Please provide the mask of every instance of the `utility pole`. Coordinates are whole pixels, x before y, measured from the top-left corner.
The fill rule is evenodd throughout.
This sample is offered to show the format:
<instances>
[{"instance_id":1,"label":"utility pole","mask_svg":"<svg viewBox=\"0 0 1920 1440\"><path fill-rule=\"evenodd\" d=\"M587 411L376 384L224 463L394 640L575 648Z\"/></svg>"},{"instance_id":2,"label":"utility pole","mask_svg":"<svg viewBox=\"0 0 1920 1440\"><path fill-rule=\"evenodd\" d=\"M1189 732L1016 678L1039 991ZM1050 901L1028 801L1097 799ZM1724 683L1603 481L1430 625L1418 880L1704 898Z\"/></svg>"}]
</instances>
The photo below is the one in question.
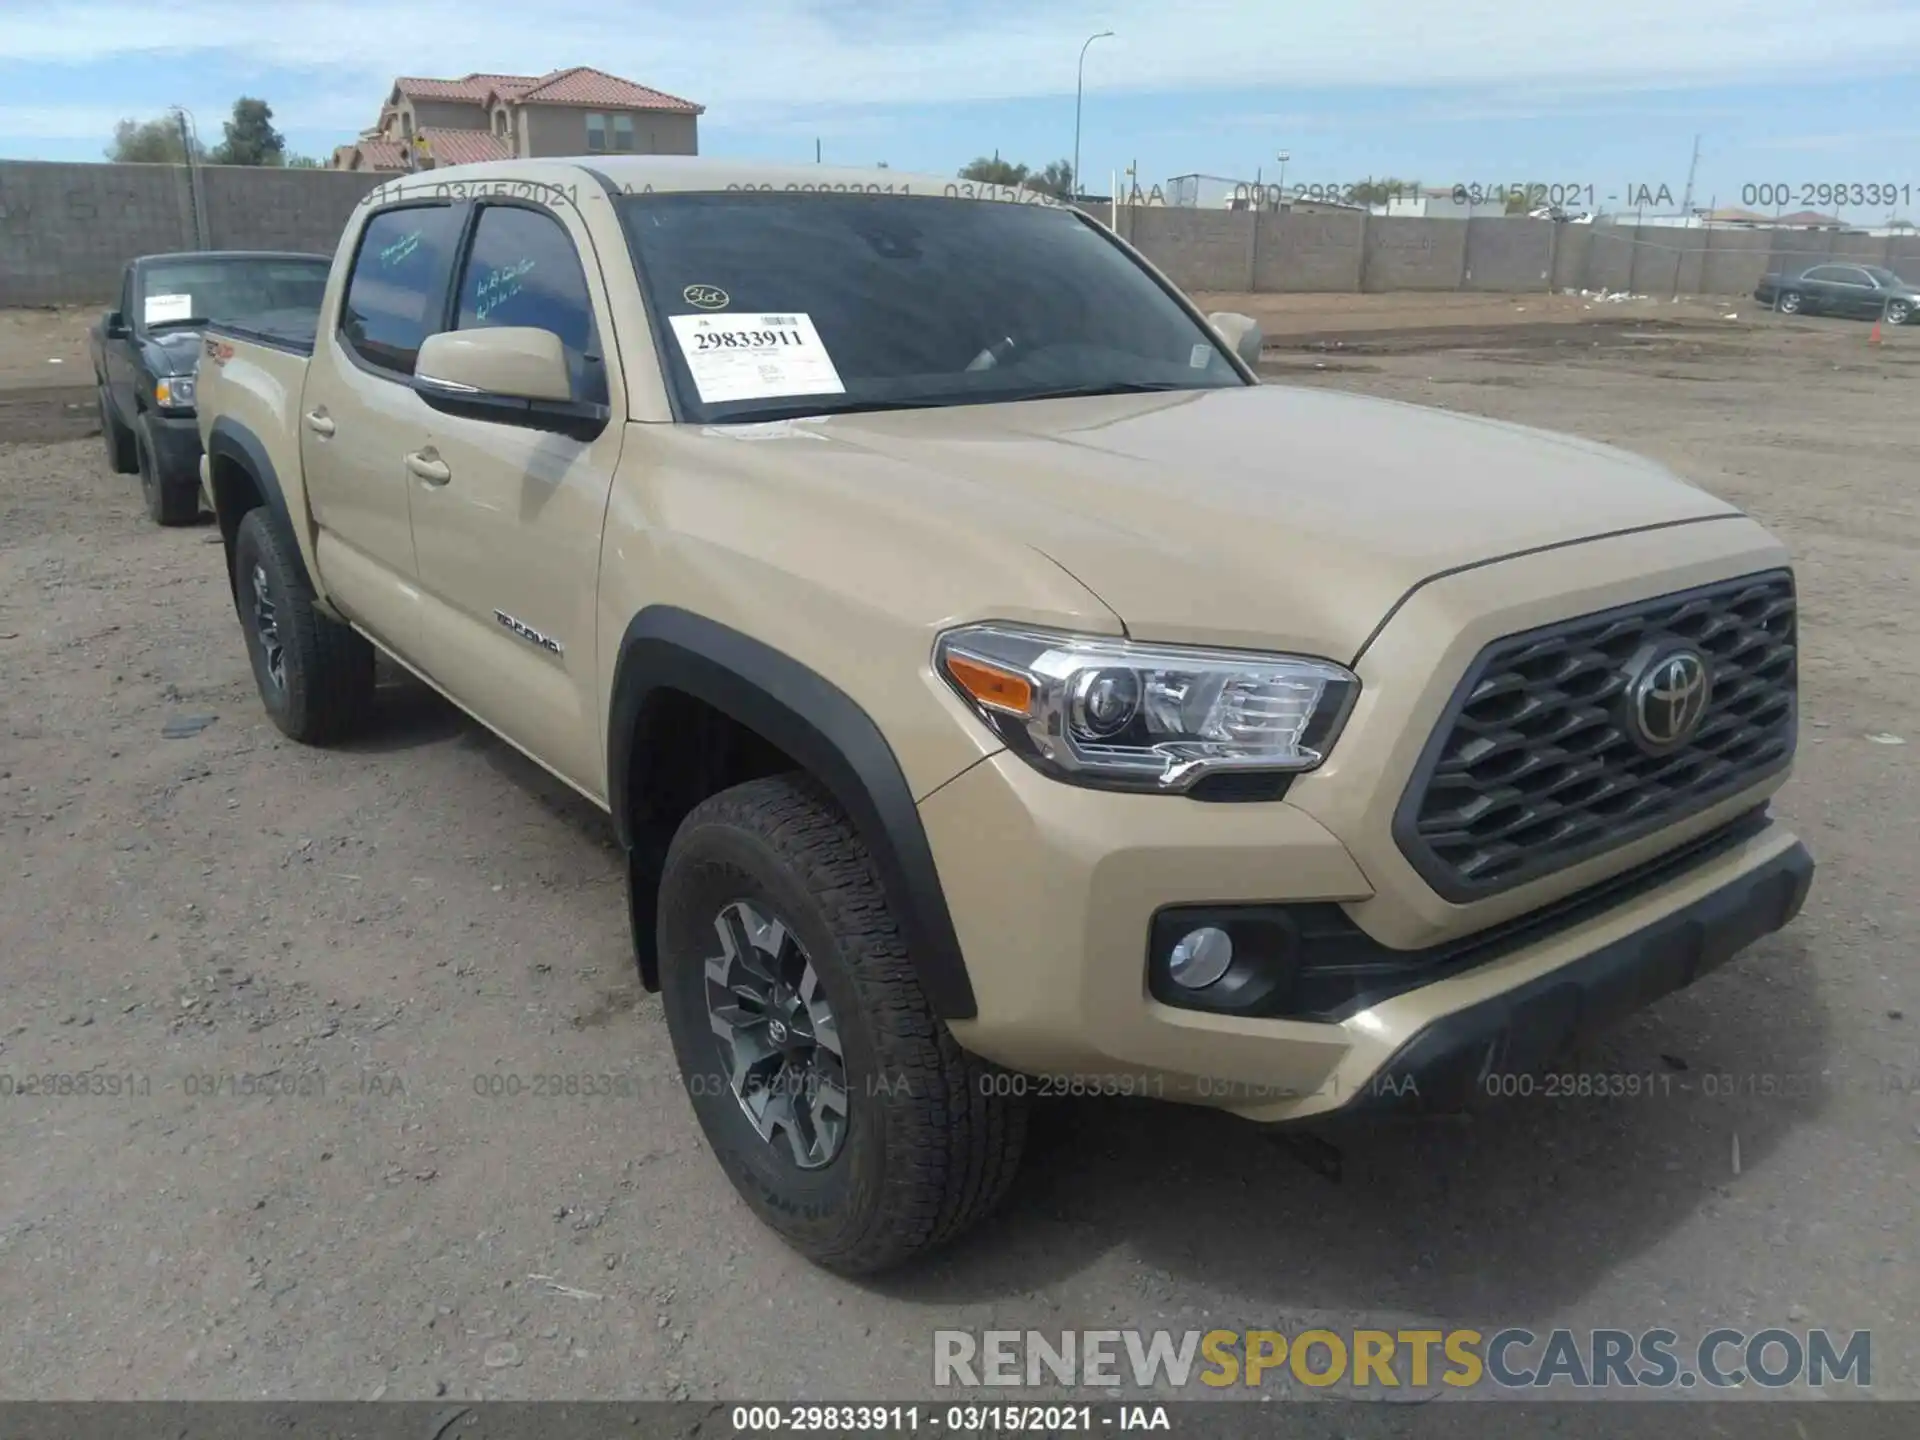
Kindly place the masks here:
<instances>
[{"instance_id":1,"label":"utility pole","mask_svg":"<svg viewBox=\"0 0 1920 1440\"><path fill-rule=\"evenodd\" d=\"M1696 134L1682 205L1683 215L1691 217L1692 212L1692 203L1695 179L1700 152L1700 136Z\"/></svg>"},{"instance_id":2,"label":"utility pole","mask_svg":"<svg viewBox=\"0 0 1920 1440\"><path fill-rule=\"evenodd\" d=\"M194 247L200 249L211 248L210 226L207 220L195 155L197 142L197 123L184 106L173 106L181 141L188 188L189 209L194 233Z\"/></svg>"}]
</instances>

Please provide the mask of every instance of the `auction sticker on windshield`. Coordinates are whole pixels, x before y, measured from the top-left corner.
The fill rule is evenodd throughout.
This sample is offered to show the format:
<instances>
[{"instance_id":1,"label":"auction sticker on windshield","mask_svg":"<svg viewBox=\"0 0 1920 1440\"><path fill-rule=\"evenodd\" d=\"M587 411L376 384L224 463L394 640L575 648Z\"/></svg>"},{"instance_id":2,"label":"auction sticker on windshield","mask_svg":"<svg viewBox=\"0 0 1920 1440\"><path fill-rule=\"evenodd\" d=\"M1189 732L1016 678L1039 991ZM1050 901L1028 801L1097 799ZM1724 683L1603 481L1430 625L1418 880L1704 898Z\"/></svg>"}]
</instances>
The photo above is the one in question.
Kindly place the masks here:
<instances>
[{"instance_id":1,"label":"auction sticker on windshield","mask_svg":"<svg viewBox=\"0 0 1920 1440\"><path fill-rule=\"evenodd\" d=\"M752 399L845 393L845 387L809 316L805 314L672 315L670 322L702 402L710 404Z\"/></svg>"},{"instance_id":2,"label":"auction sticker on windshield","mask_svg":"<svg viewBox=\"0 0 1920 1440\"><path fill-rule=\"evenodd\" d=\"M145 297L143 313L145 323L150 325L192 318L192 300L189 294L154 294Z\"/></svg>"}]
</instances>

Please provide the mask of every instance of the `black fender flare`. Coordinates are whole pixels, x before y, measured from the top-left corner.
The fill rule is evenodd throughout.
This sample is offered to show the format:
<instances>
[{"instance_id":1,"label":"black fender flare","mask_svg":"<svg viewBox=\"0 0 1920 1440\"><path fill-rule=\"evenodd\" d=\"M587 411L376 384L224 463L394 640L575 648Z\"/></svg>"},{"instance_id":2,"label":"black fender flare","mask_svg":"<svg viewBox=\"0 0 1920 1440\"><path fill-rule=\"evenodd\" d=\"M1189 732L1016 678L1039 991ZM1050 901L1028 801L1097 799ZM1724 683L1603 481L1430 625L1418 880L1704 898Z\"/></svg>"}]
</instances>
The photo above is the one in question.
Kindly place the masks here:
<instances>
[{"instance_id":1,"label":"black fender flare","mask_svg":"<svg viewBox=\"0 0 1920 1440\"><path fill-rule=\"evenodd\" d=\"M227 416L219 416L214 421L205 445L210 470L220 459L239 464L252 478L266 505L283 527L287 537L297 537L300 531L295 528L283 489L264 445L249 428ZM296 543L292 556L299 580L310 591L317 593L306 567L303 554ZM223 517L222 528L228 554L230 579L233 537Z\"/></svg>"},{"instance_id":2,"label":"black fender flare","mask_svg":"<svg viewBox=\"0 0 1920 1440\"><path fill-rule=\"evenodd\" d=\"M608 731L608 796L618 837L628 857L630 919L636 956L650 985L656 972L657 879L670 835L635 833L629 797L633 742L642 708L655 690L677 690L711 706L779 748L823 784L844 810L872 854L922 988L937 1015L949 1021L977 1015L975 998L917 805L895 755L873 720L851 697L805 665L746 634L674 606L646 607L632 618L619 642Z\"/></svg>"}]
</instances>

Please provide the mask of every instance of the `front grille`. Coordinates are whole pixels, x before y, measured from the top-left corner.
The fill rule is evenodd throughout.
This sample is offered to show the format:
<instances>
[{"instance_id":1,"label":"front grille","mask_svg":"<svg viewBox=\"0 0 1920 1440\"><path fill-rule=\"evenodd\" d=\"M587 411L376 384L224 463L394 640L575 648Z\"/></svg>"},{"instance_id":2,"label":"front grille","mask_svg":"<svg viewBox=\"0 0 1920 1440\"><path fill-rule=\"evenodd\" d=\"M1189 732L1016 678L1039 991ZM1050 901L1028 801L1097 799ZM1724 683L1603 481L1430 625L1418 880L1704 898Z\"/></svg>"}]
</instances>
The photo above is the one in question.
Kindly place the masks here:
<instances>
[{"instance_id":1,"label":"front grille","mask_svg":"<svg viewBox=\"0 0 1920 1440\"><path fill-rule=\"evenodd\" d=\"M1442 897L1458 902L1489 896L1618 847L1697 812L1784 767L1792 757L1796 732L1796 616L1792 575L1775 571L1668 595L1497 640L1475 658L1429 743L1394 817L1395 839L1411 864ZM1692 736L1660 754L1635 735L1628 713L1635 681L1650 663L1686 647L1699 652L1711 677L1710 698Z\"/></svg>"}]
</instances>

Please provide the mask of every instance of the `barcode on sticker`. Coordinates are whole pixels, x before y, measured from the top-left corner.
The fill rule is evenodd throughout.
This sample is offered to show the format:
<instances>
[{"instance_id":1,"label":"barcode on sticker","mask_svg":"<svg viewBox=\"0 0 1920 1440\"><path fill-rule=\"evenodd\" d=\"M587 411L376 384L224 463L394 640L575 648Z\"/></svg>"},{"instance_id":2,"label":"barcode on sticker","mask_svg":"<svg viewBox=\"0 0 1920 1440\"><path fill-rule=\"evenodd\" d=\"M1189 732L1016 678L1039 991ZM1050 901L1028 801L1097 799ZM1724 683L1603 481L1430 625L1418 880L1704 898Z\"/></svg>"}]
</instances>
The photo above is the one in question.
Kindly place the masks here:
<instances>
[{"instance_id":1,"label":"barcode on sticker","mask_svg":"<svg viewBox=\"0 0 1920 1440\"><path fill-rule=\"evenodd\" d=\"M764 317L764 324L769 327L789 327L798 324L797 317L782 315L769 315Z\"/></svg>"}]
</instances>

